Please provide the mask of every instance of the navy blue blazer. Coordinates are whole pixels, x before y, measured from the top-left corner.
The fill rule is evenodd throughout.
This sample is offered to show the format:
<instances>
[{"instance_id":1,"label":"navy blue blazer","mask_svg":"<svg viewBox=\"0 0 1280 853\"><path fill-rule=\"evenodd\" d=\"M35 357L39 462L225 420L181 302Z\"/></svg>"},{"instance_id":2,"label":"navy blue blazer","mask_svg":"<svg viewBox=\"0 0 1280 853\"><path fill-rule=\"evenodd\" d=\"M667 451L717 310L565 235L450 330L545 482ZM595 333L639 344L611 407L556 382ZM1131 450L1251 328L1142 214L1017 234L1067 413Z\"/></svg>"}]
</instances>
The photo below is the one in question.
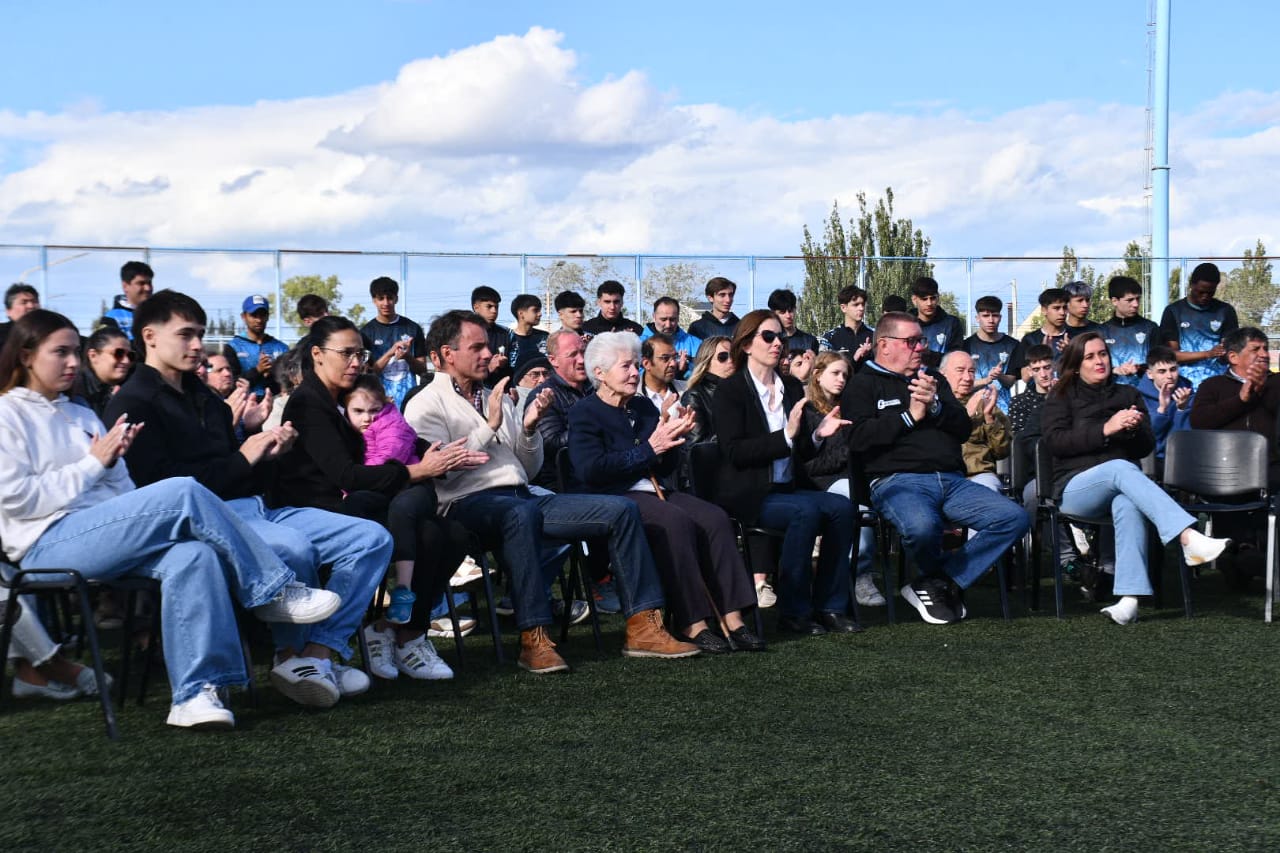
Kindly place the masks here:
<instances>
[{"instance_id":1,"label":"navy blue blazer","mask_svg":"<svg viewBox=\"0 0 1280 853\"><path fill-rule=\"evenodd\" d=\"M642 395L632 396L622 409L608 404L595 395L590 395L575 403L569 411L569 431L568 446L572 471L571 485L574 490L595 493L620 494L627 492L639 480L654 474L666 489L680 457L674 449L658 456L647 441L659 424L660 415L653 403Z\"/></svg>"}]
</instances>

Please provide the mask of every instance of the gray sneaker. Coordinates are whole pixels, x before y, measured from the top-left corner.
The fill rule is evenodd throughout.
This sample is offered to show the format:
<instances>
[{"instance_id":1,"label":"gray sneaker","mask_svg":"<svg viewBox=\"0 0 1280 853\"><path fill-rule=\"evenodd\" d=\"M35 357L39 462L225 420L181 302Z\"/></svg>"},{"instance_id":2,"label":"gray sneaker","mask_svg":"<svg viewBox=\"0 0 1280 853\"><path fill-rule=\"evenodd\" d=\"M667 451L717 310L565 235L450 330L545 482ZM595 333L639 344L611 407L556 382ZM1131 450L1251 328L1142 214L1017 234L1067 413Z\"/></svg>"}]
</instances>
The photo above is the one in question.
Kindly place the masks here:
<instances>
[{"instance_id":1,"label":"gray sneaker","mask_svg":"<svg viewBox=\"0 0 1280 853\"><path fill-rule=\"evenodd\" d=\"M877 607L886 605L886 600L876 586L874 576L869 573L858 575L855 584L855 595L857 603L861 606Z\"/></svg>"}]
</instances>

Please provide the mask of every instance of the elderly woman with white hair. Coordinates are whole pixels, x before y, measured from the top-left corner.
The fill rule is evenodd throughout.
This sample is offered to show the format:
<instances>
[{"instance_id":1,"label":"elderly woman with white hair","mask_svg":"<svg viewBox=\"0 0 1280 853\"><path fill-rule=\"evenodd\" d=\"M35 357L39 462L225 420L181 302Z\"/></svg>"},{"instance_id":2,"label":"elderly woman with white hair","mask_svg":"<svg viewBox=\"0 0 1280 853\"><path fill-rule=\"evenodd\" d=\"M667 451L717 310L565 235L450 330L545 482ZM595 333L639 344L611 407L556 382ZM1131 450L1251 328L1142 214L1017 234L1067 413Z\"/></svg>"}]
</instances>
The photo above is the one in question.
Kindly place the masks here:
<instances>
[{"instance_id":1,"label":"elderly woman with white hair","mask_svg":"<svg viewBox=\"0 0 1280 853\"><path fill-rule=\"evenodd\" d=\"M585 352L586 372L597 391L576 403L569 412L569 450L576 490L625 496L636 503L663 582L677 631L706 653L762 650L763 643L743 622L741 611L757 602L753 586L742 559L728 515L720 507L668 487L679 461L677 450L694 424L692 413L673 410L664 418L650 400L638 393L641 352L639 338L628 332L595 335ZM727 638L715 629L722 618Z\"/></svg>"}]
</instances>

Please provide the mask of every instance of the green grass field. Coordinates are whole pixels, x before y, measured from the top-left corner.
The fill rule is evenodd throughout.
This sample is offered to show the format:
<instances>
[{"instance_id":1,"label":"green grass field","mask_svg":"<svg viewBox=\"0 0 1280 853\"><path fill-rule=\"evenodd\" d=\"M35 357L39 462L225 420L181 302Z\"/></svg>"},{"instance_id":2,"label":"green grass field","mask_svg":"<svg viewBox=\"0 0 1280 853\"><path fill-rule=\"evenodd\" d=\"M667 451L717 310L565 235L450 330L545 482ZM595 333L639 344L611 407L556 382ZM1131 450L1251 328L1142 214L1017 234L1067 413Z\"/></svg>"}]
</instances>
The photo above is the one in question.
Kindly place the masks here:
<instances>
[{"instance_id":1,"label":"green grass field","mask_svg":"<svg viewBox=\"0 0 1280 853\"><path fill-rule=\"evenodd\" d=\"M0 717L3 766L0 850L860 850L864 849L1269 850L1280 848L1280 762L1276 750L1277 630L1261 620L1261 595L1227 594L1219 574L1197 580L1197 618L1145 607L1138 625L1122 629L1079 602L1064 621L1020 609L1012 623L1001 622L990 585L970 597L970 620L957 626L925 626L903 605L904 623L889 629L878 611L863 635L789 640L772 635L768 653L666 662L621 658L621 618L606 618L606 655L595 655L588 626L577 626L564 650L575 672L539 678L494 664L485 635L468 638L468 668L453 683L383 683L325 713L302 710L270 691L261 666L259 708L235 695L236 731L195 734L166 727L163 683L142 709L131 703L121 715L122 740L107 741L96 704L12 704Z\"/></svg>"}]
</instances>

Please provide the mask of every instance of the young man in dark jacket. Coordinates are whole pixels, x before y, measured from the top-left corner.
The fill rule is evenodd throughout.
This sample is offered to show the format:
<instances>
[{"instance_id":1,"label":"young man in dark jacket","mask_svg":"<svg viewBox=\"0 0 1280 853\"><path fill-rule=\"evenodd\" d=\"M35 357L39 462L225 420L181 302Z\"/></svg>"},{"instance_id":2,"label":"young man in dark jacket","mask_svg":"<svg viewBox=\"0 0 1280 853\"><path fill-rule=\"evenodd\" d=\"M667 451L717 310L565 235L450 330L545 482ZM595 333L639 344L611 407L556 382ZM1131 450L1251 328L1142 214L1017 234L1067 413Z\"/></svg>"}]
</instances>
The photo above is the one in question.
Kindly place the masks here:
<instances>
[{"instance_id":1,"label":"young man in dark jacket","mask_svg":"<svg viewBox=\"0 0 1280 853\"><path fill-rule=\"evenodd\" d=\"M311 626L278 625L272 627L279 658L271 672L272 683L287 696L303 704L329 708L343 696L367 691L370 680L361 671L329 661L332 651L348 657L348 644L385 574L391 553L391 536L376 523L311 508L267 507L261 496L272 483L274 461L291 447L297 435L289 423L271 430L259 430L271 405L250 402L250 408L263 408L244 417L253 433L242 445L235 437L231 408L194 374L203 359L204 311L192 297L166 289L156 294L136 309L134 331L145 347L145 360L109 402L105 414L112 422L126 412L131 422L146 423L126 454L130 474L139 487L173 476L191 477L227 503L253 533L261 537L309 587L316 584L319 565L333 566L326 588L342 597L341 605L327 620Z\"/></svg>"},{"instance_id":2,"label":"young man in dark jacket","mask_svg":"<svg viewBox=\"0 0 1280 853\"><path fill-rule=\"evenodd\" d=\"M871 485L872 506L900 531L904 544L922 571L920 578L901 587L902 596L931 624L945 624L965 617L962 591L981 577L1030 526L1025 514L1017 505L998 494L966 479L961 447L971 432L970 416L936 372L921 369L921 355L927 344L919 322L909 314L889 313L876 326L873 361L851 379L842 397L841 412L851 423L850 446L859 449L862 468ZM943 529L951 525L969 528L973 533L961 548L946 554L942 548Z\"/></svg>"},{"instance_id":3,"label":"young man in dark jacket","mask_svg":"<svg viewBox=\"0 0 1280 853\"><path fill-rule=\"evenodd\" d=\"M731 311L736 292L736 284L727 278L718 276L709 279L705 286L705 294L712 306L710 311L704 312L700 319L691 324L688 330L690 334L702 340L717 336L734 337L740 318Z\"/></svg>"}]
</instances>

